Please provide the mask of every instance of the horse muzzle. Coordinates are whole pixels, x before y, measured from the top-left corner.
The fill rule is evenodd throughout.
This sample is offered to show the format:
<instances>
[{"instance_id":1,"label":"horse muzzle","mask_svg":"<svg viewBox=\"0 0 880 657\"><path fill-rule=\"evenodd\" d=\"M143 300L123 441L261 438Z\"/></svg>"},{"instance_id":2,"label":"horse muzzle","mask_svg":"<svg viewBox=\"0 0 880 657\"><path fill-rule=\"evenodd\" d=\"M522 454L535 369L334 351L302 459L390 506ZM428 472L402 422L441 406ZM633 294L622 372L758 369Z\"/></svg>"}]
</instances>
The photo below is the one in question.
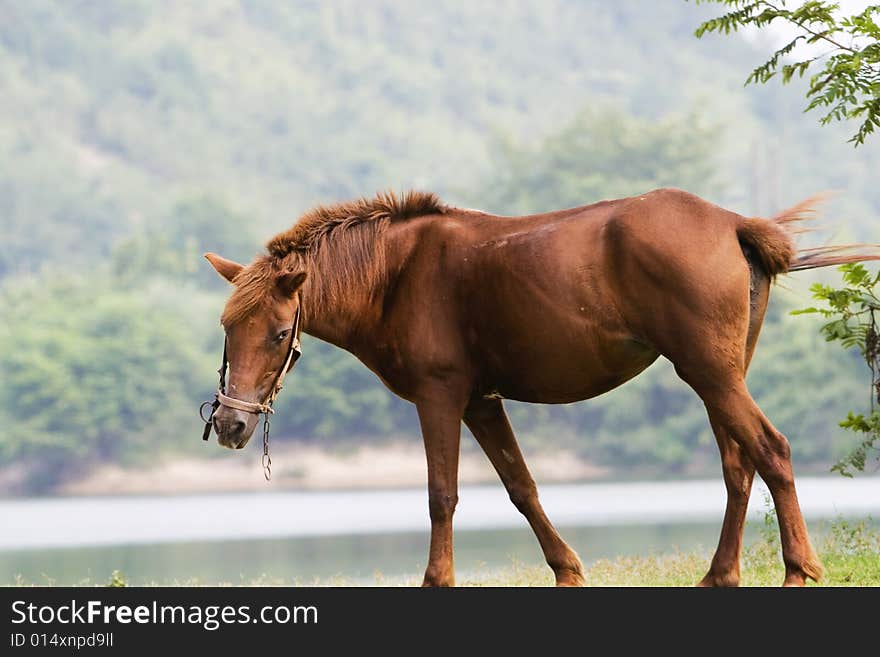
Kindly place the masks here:
<instances>
[{"instance_id":1,"label":"horse muzzle","mask_svg":"<svg viewBox=\"0 0 880 657\"><path fill-rule=\"evenodd\" d=\"M212 421L220 445L229 449L242 449L248 442L257 424L258 416L253 414L221 406L214 414Z\"/></svg>"}]
</instances>

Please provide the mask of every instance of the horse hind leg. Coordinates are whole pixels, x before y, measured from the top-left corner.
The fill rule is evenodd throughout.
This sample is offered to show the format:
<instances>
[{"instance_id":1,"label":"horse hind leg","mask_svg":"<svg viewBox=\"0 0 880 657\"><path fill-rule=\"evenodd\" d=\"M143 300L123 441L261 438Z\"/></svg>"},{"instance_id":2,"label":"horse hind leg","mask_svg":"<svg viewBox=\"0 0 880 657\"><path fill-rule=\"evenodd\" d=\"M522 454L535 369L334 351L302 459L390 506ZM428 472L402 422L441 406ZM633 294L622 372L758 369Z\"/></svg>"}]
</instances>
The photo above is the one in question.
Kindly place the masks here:
<instances>
[{"instance_id":1,"label":"horse hind leg","mask_svg":"<svg viewBox=\"0 0 880 657\"><path fill-rule=\"evenodd\" d=\"M743 535L749 499L755 472L755 466L749 457L723 426L711 423L721 455L723 475L727 494L726 508L718 544L709 569L698 585L705 587L731 587L738 586L740 581Z\"/></svg>"},{"instance_id":2,"label":"horse hind leg","mask_svg":"<svg viewBox=\"0 0 880 657\"><path fill-rule=\"evenodd\" d=\"M742 284L754 286L745 270L741 279L731 278L724 289L714 288L712 295L700 295L700 289L695 289L694 305L662 318L663 331L655 333L654 340L660 350L674 365L678 375L693 388L704 402L721 451L728 494L728 506L718 550L704 584L738 584L739 558L746 507L754 467L770 489L778 516L787 585L803 585L808 577L817 581L822 573L822 567L811 546L796 494L788 440L767 419L752 399L745 385L746 367L751 356L760 326L750 307L755 301L744 296Z\"/></svg>"},{"instance_id":3,"label":"horse hind leg","mask_svg":"<svg viewBox=\"0 0 880 657\"><path fill-rule=\"evenodd\" d=\"M752 464L770 490L777 512L786 574L784 584L788 586L803 586L807 577L818 581L822 574L822 567L811 545L796 493L788 440L768 420L751 397L745 384L744 358L739 366L717 355L735 352L735 344L744 344L719 338L702 344L692 341L696 348L672 360L678 373L697 393L703 401L720 446L729 498L728 507L718 551L705 584L732 584L737 581L743 524L750 485Z\"/></svg>"},{"instance_id":4,"label":"horse hind leg","mask_svg":"<svg viewBox=\"0 0 880 657\"><path fill-rule=\"evenodd\" d=\"M525 517L534 531L548 563L554 573L557 586L580 586L584 584L583 568L579 557L564 541L548 519L538 499L537 488L528 470L500 400L475 400L468 406L463 419L497 471L514 505Z\"/></svg>"},{"instance_id":5,"label":"horse hind leg","mask_svg":"<svg viewBox=\"0 0 880 657\"><path fill-rule=\"evenodd\" d=\"M743 537L749 499L755 474L755 464L723 426L713 424L712 427L722 459L722 469L727 495L726 509L717 548L708 571L698 586L738 586L740 581ZM755 264L747 251L745 255L750 268L750 288L749 321L745 352L744 365L747 370L752 358L763 322L769 298L770 280Z\"/></svg>"},{"instance_id":6,"label":"horse hind leg","mask_svg":"<svg viewBox=\"0 0 880 657\"><path fill-rule=\"evenodd\" d=\"M778 516L785 572L784 586L803 586L807 578L817 581L822 577L822 566L811 545L796 493L788 440L771 424L751 398L743 382L737 382L730 386L724 386L710 392L704 391L701 395L706 405L713 427L720 427L720 433L728 435L751 461L770 490ZM720 545L721 559L726 556Z\"/></svg>"}]
</instances>

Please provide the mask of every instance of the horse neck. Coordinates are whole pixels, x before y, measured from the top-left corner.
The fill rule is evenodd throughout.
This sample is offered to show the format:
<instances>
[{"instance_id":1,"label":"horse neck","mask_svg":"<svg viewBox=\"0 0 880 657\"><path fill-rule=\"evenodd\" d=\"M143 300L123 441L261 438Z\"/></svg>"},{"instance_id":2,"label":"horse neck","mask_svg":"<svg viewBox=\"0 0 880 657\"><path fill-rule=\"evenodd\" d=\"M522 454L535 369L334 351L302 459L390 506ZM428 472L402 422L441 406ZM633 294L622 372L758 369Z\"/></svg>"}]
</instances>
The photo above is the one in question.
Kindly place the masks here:
<instances>
[{"instance_id":1,"label":"horse neck","mask_svg":"<svg viewBox=\"0 0 880 657\"><path fill-rule=\"evenodd\" d=\"M370 307L365 307L359 309L350 305L343 307L338 304L323 306L318 313L314 309L309 310L309 296L307 292L303 297L304 313L303 332L342 348L348 348L363 321L362 316L370 312Z\"/></svg>"},{"instance_id":2,"label":"horse neck","mask_svg":"<svg viewBox=\"0 0 880 657\"><path fill-rule=\"evenodd\" d=\"M387 277L381 289L373 288L360 294L347 295L344 300L328 298L318 287L321 283L321 276L317 273L309 278L303 290L304 321L303 332L347 350L352 350L355 345L366 336L373 335L381 322L383 301L387 287L390 282ZM393 250L388 249L387 264ZM320 305L314 301L318 298L322 299ZM399 255L392 257L397 262Z\"/></svg>"}]
</instances>

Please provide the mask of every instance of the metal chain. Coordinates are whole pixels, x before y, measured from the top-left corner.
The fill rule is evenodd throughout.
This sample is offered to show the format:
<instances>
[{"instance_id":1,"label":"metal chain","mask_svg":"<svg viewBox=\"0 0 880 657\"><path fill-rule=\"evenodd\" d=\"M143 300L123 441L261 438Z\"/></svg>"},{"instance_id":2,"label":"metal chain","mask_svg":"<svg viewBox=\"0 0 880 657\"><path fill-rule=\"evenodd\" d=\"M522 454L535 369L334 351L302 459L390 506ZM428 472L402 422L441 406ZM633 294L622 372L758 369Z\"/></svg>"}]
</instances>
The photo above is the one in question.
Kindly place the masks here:
<instances>
[{"instance_id":1,"label":"metal chain","mask_svg":"<svg viewBox=\"0 0 880 657\"><path fill-rule=\"evenodd\" d=\"M270 421L270 413L264 413L263 434L263 449L262 464L264 471L264 476L267 482L271 480L271 458L269 454L269 443Z\"/></svg>"}]
</instances>

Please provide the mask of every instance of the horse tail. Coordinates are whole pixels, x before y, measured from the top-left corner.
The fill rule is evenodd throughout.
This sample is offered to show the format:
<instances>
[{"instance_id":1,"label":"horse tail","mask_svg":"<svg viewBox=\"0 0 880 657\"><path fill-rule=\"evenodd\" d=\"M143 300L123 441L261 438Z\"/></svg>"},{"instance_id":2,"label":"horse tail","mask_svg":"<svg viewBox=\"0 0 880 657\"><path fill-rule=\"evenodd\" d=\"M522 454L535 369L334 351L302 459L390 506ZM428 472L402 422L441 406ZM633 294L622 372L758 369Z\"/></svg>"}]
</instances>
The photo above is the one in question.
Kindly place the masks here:
<instances>
[{"instance_id":1,"label":"horse tail","mask_svg":"<svg viewBox=\"0 0 880 657\"><path fill-rule=\"evenodd\" d=\"M813 196L769 219L759 218L743 218L737 227L737 234L743 249L752 252L758 263L771 280L778 275L789 272L864 261L880 260L880 245L864 244L834 245L800 249L795 244L794 235L809 231L797 223L814 218L816 204L822 200L822 196Z\"/></svg>"}]
</instances>

